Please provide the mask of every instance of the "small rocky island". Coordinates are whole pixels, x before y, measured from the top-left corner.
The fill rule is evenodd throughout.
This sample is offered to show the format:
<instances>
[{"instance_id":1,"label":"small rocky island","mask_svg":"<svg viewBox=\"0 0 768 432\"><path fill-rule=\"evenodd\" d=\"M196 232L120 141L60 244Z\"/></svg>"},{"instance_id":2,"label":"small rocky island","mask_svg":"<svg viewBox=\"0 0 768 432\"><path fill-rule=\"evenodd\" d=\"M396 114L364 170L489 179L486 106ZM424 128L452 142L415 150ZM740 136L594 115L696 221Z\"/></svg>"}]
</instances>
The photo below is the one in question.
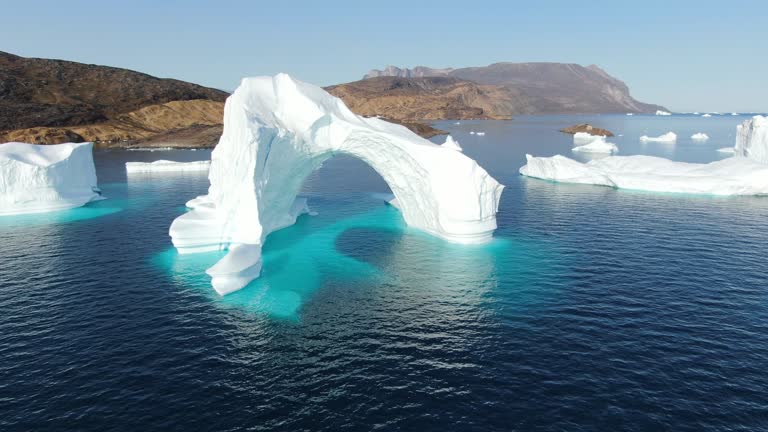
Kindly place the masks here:
<instances>
[{"instance_id":1,"label":"small rocky island","mask_svg":"<svg viewBox=\"0 0 768 432\"><path fill-rule=\"evenodd\" d=\"M582 124L579 124L565 128L559 130L561 132L573 135L577 133L587 133L594 136L598 136L611 137L615 135L608 130L596 127L586 123Z\"/></svg>"}]
</instances>

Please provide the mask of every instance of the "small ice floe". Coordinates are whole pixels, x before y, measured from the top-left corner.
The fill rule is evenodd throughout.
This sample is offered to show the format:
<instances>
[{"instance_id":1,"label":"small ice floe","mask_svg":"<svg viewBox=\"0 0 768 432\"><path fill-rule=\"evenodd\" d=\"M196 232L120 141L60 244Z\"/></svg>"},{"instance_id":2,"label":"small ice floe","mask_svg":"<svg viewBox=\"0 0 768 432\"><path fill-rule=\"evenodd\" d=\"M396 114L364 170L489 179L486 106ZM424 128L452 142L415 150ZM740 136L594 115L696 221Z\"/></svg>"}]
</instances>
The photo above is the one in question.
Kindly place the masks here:
<instances>
[{"instance_id":1,"label":"small ice floe","mask_svg":"<svg viewBox=\"0 0 768 432\"><path fill-rule=\"evenodd\" d=\"M471 136L472 135L475 135L475 131L470 131Z\"/></svg>"},{"instance_id":2,"label":"small ice floe","mask_svg":"<svg viewBox=\"0 0 768 432\"><path fill-rule=\"evenodd\" d=\"M696 133L691 136L691 139L697 141L705 141L709 139L709 137L707 134L700 132L698 133Z\"/></svg>"},{"instance_id":3,"label":"small ice floe","mask_svg":"<svg viewBox=\"0 0 768 432\"><path fill-rule=\"evenodd\" d=\"M485 132L477 132L476 135L480 136L484 136L485 134Z\"/></svg>"},{"instance_id":4,"label":"small ice floe","mask_svg":"<svg viewBox=\"0 0 768 432\"><path fill-rule=\"evenodd\" d=\"M572 152L597 153L609 154L618 152L618 147L614 144L606 141L606 137L600 136L595 136L582 132L574 134L574 143L576 146L572 148Z\"/></svg>"},{"instance_id":5,"label":"small ice floe","mask_svg":"<svg viewBox=\"0 0 768 432\"><path fill-rule=\"evenodd\" d=\"M735 152L735 148L733 147L727 147L723 148L717 149L717 152L730 154L734 154Z\"/></svg>"},{"instance_id":6,"label":"small ice floe","mask_svg":"<svg viewBox=\"0 0 768 432\"><path fill-rule=\"evenodd\" d=\"M661 110L657 110L655 114L655 115L660 116L669 116L672 114L669 112Z\"/></svg>"},{"instance_id":7,"label":"small ice floe","mask_svg":"<svg viewBox=\"0 0 768 432\"><path fill-rule=\"evenodd\" d=\"M635 114L631 113L626 113L627 116L632 116Z\"/></svg>"},{"instance_id":8,"label":"small ice floe","mask_svg":"<svg viewBox=\"0 0 768 432\"><path fill-rule=\"evenodd\" d=\"M640 137L640 142L657 142L672 143L676 142L677 136L674 132L668 132L668 133L661 135L657 137L651 137L644 135Z\"/></svg>"},{"instance_id":9,"label":"small ice floe","mask_svg":"<svg viewBox=\"0 0 768 432\"><path fill-rule=\"evenodd\" d=\"M208 171L210 164L210 160L204 161L180 162L165 160L160 160L152 162L126 162L126 173L140 173L163 172L181 172Z\"/></svg>"},{"instance_id":10,"label":"small ice floe","mask_svg":"<svg viewBox=\"0 0 768 432\"><path fill-rule=\"evenodd\" d=\"M705 118L711 117L711 114L707 113L704 114L700 117L707 117Z\"/></svg>"},{"instance_id":11,"label":"small ice floe","mask_svg":"<svg viewBox=\"0 0 768 432\"><path fill-rule=\"evenodd\" d=\"M443 147L451 149L451 150L462 151L462 149L458 141L454 140L452 136L448 135L445 142L442 145Z\"/></svg>"},{"instance_id":12,"label":"small ice floe","mask_svg":"<svg viewBox=\"0 0 768 432\"><path fill-rule=\"evenodd\" d=\"M732 111L731 116L738 116L739 114L735 112L733 112Z\"/></svg>"}]
</instances>

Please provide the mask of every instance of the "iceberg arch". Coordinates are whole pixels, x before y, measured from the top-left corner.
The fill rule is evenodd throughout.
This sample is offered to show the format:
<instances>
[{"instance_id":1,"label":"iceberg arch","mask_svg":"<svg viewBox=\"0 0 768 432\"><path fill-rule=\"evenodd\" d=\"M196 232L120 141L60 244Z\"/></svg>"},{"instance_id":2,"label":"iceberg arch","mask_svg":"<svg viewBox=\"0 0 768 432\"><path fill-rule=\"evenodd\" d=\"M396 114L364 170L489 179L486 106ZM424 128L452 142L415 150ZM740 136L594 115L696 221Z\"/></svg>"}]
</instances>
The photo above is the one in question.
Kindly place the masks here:
<instances>
[{"instance_id":1,"label":"iceberg arch","mask_svg":"<svg viewBox=\"0 0 768 432\"><path fill-rule=\"evenodd\" d=\"M376 118L365 118L354 114L343 103L320 88L281 74L272 77L246 78L226 102L223 135L213 152L209 176L210 184L208 194L186 203L192 210L175 219L169 230L174 245L180 253L228 249L228 254L208 270L214 289L222 295L242 288L261 273L261 245L271 232L293 224L300 213L307 212L306 201L296 198L304 180L327 160L337 154L347 154L364 161L382 176L396 197L390 202L399 209L408 225L456 243L481 243L489 241L496 226L496 212L503 187L472 159L448 146L436 145L405 128Z\"/></svg>"}]
</instances>

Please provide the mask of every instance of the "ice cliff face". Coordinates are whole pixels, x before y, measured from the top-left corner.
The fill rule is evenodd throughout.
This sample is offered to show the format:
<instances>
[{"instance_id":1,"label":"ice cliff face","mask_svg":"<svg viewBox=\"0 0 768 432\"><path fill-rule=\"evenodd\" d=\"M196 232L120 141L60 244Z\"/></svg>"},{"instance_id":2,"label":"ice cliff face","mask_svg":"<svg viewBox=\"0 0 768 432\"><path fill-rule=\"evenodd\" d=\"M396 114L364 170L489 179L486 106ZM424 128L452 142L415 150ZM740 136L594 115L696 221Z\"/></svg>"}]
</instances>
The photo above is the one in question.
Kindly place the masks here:
<instances>
[{"instance_id":1,"label":"ice cliff face","mask_svg":"<svg viewBox=\"0 0 768 432\"><path fill-rule=\"evenodd\" d=\"M100 199L92 153L92 143L70 143L55 145L38 145L13 142L0 145L0 216L45 212L79 207L93 200Z\"/></svg>"},{"instance_id":2,"label":"ice cliff face","mask_svg":"<svg viewBox=\"0 0 768 432\"><path fill-rule=\"evenodd\" d=\"M756 161L768 164L768 117L756 116L751 119L745 120L742 124L737 126L737 132L735 148L735 155L746 157Z\"/></svg>"},{"instance_id":3,"label":"ice cliff face","mask_svg":"<svg viewBox=\"0 0 768 432\"><path fill-rule=\"evenodd\" d=\"M411 226L454 242L465 243L481 243L489 240L496 226L495 216L503 187L474 161L449 146L439 146L419 137L404 127L375 118L363 118L352 113L341 101L318 87L297 81L285 74L272 77L246 78L226 102L223 134L212 155L209 194L187 203L193 210L176 219L169 230L173 243L181 253L228 248L230 253L208 271L215 289L222 295L241 288L259 274L261 263L261 245L269 233L294 223L297 216L306 209L306 204L296 197L306 177L321 166L324 161L340 153L351 155L364 161L377 171L389 185L406 222Z\"/></svg>"}]
</instances>

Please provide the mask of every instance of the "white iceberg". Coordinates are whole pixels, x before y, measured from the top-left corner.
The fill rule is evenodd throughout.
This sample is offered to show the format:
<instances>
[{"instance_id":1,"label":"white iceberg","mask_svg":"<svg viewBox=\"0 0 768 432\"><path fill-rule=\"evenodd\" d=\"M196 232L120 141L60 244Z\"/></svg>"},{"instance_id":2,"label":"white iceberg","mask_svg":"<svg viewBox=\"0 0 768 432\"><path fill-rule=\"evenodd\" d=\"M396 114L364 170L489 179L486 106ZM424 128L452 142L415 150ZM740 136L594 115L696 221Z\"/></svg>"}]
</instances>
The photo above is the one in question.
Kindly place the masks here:
<instances>
[{"instance_id":1,"label":"white iceberg","mask_svg":"<svg viewBox=\"0 0 768 432\"><path fill-rule=\"evenodd\" d=\"M91 201L102 199L98 188L91 143L70 143L54 145L40 145L13 142L0 145L0 215L13 215L46 212L79 207Z\"/></svg>"},{"instance_id":2,"label":"white iceberg","mask_svg":"<svg viewBox=\"0 0 768 432\"><path fill-rule=\"evenodd\" d=\"M484 136L485 134L485 132L476 132L476 135L480 136Z\"/></svg>"},{"instance_id":3,"label":"white iceberg","mask_svg":"<svg viewBox=\"0 0 768 432\"><path fill-rule=\"evenodd\" d=\"M736 142L734 150L736 155L749 158L756 161L768 164L768 117L758 116L746 120L737 126Z\"/></svg>"},{"instance_id":4,"label":"white iceberg","mask_svg":"<svg viewBox=\"0 0 768 432\"><path fill-rule=\"evenodd\" d=\"M733 112L732 111L731 116L738 116L739 114L735 112Z\"/></svg>"},{"instance_id":5,"label":"white iceberg","mask_svg":"<svg viewBox=\"0 0 768 432\"><path fill-rule=\"evenodd\" d=\"M126 162L125 165L127 173L141 173L164 172L193 172L208 171L210 165L210 161L203 161L181 162L165 160L158 160L151 162Z\"/></svg>"},{"instance_id":6,"label":"white iceberg","mask_svg":"<svg viewBox=\"0 0 768 432\"><path fill-rule=\"evenodd\" d=\"M669 132L657 137L651 137L644 135L640 137L640 142L653 142L674 143L677 139L677 135L673 132Z\"/></svg>"},{"instance_id":7,"label":"white iceberg","mask_svg":"<svg viewBox=\"0 0 768 432\"><path fill-rule=\"evenodd\" d=\"M442 145L443 147L458 151L463 151L458 141L454 140L449 134L446 138L446 140Z\"/></svg>"},{"instance_id":8,"label":"white iceberg","mask_svg":"<svg viewBox=\"0 0 768 432\"><path fill-rule=\"evenodd\" d=\"M705 141L709 139L709 137L707 134L699 132L700 133L696 133L691 136L691 139L697 141Z\"/></svg>"},{"instance_id":9,"label":"white iceberg","mask_svg":"<svg viewBox=\"0 0 768 432\"><path fill-rule=\"evenodd\" d=\"M470 131L470 134L473 135L475 134L475 131Z\"/></svg>"},{"instance_id":10,"label":"white iceberg","mask_svg":"<svg viewBox=\"0 0 768 432\"><path fill-rule=\"evenodd\" d=\"M572 151L577 152L600 153L606 153L608 154L618 152L618 147L614 144L606 141L606 137L593 135L583 132L579 132L574 135L573 139L575 147L572 148Z\"/></svg>"},{"instance_id":11,"label":"white iceberg","mask_svg":"<svg viewBox=\"0 0 768 432\"><path fill-rule=\"evenodd\" d=\"M522 175L559 182L589 184L648 191L724 195L768 195L768 117L755 116L738 126L736 144L734 148L718 149L722 153L735 152L735 157L706 164L677 162L652 156L612 156L583 163L559 155L552 157L533 157L527 154L527 164L519 169Z\"/></svg>"},{"instance_id":12,"label":"white iceberg","mask_svg":"<svg viewBox=\"0 0 768 432\"><path fill-rule=\"evenodd\" d=\"M634 156L612 156L583 163L559 155L552 157L533 157L527 154L527 164L520 169L520 173L526 176L559 182L598 185L627 189L661 192L725 195L768 195L768 165L745 158L731 158L707 164L677 162L662 158L642 155Z\"/></svg>"},{"instance_id":13,"label":"white iceberg","mask_svg":"<svg viewBox=\"0 0 768 432\"><path fill-rule=\"evenodd\" d=\"M627 116L632 116L635 114L631 113L626 113Z\"/></svg>"},{"instance_id":14,"label":"white iceberg","mask_svg":"<svg viewBox=\"0 0 768 432\"><path fill-rule=\"evenodd\" d=\"M704 117L706 118L711 117L711 114L707 113L705 114L704 114L700 117Z\"/></svg>"},{"instance_id":15,"label":"white iceberg","mask_svg":"<svg viewBox=\"0 0 768 432\"><path fill-rule=\"evenodd\" d=\"M657 110L655 114L655 115L660 116L669 116L672 114L669 112L661 110Z\"/></svg>"},{"instance_id":16,"label":"white iceberg","mask_svg":"<svg viewBox=\"0 0 768 432\"><path fill-rule=\"evenodd\" d=\"M395 195L394 202L408 225L453 242L462 243L481 243L489 241L496 226L496 212L503 187L473 160L453 149L431 143L403 127L378 119L361 117L351 112L342 101L318 87L295 80L283 73L272 77L246 78L226 101L223 134L212 154L208 194L186 203L191 210L173 221L169 231L174 245L180 253L228 249L229 253L208 270L214 289L223 295L241 288L259 275L261 268L261 246L270 233L294 223L298 215L307 211L306 202L296 197L306 178L327 160L337 154L346 154L363 160L381 175Z\"/></svg>"}]
</instances>

